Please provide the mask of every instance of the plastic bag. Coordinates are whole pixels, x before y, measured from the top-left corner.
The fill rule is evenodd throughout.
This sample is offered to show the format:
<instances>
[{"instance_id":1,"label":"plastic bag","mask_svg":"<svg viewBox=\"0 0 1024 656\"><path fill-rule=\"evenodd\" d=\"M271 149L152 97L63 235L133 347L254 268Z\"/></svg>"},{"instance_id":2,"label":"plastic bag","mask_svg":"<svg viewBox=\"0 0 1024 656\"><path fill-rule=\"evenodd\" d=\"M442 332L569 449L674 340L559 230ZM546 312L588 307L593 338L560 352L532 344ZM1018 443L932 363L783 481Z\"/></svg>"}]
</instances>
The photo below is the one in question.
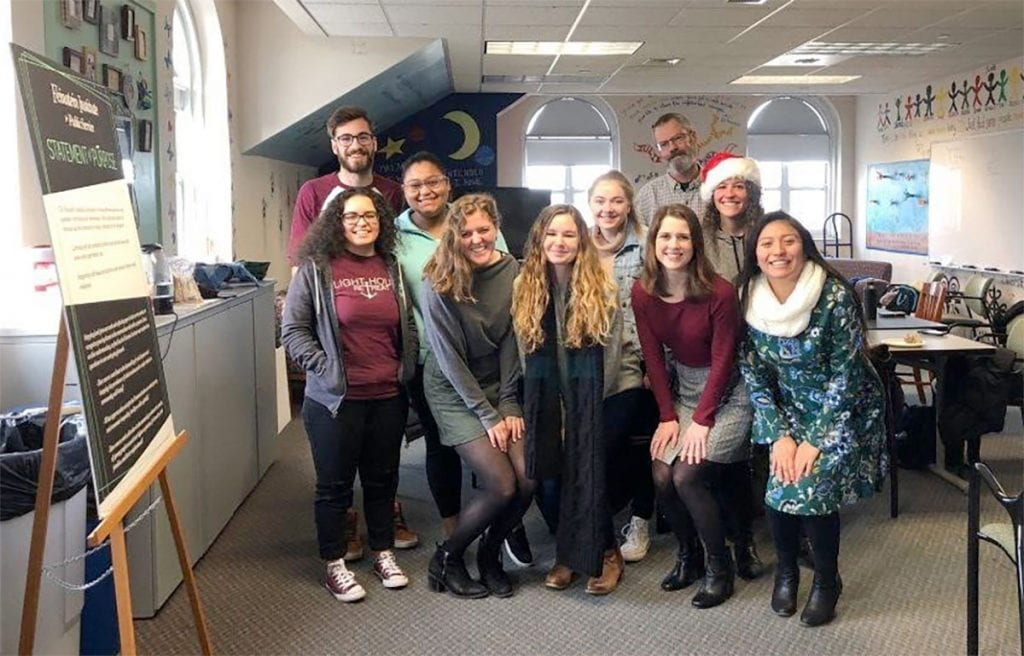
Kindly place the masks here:
<instances>
[{"instance_id":1,"label":"plastic bag","mask_svg":"<svg viewBox=\"0 0 1024 656\"><path fill-rule=\"evenodd\" d=\"M37 408L0 415L0 521L5 521L34 511L40 469L42 464L42 443L46 410ZM91 474L87 444L87 432L83 414L74 414L64 418L60 429L57 462L51 504L70 498L90 482Z\"/></svg>"}]
</instances>

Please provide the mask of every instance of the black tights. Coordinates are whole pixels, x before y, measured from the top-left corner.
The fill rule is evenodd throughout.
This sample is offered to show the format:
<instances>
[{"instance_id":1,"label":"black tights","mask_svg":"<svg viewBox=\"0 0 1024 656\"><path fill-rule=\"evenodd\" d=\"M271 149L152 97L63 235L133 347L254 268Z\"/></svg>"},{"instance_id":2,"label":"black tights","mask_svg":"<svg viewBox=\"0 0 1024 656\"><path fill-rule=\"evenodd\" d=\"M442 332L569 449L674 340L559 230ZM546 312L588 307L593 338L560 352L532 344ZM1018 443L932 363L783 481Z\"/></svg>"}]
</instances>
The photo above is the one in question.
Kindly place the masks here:
<instances>
[{"instance_id":1,"label":"black tights","mask_svg":"<svg viewBox=\"0 0 1024 656\"><path fill-rule=\"evenodd\" d=\"M806 515L793 515L766 508L778 557L780 569L794 570L797 566L801 531L807 536L811 544L815 569L815 576L823 579L827 582L833 581L838 573L838 561L840 534L840 521L838 512L820 516Z\"/></svg>"},{"instance_id":2,"label":"black tights","mask_svg":"<svg viewBox=\"0 0 1024 656\"><path fill-rule=\"evenodd\" d=\"M718 505L705 480L715 465L707 460L697 465L687 464L680 459L670 466L657 459L652 464L652 473L659 504L679 542L680 548L684 549L690 543L695 526L709 556L723 557L726 553L723 526Z\"/></svg>"},{"instance_id":3,"label":"black tights","mask_svg":"<svg viewBox=\"0 0 1024 656\"><path fill-rule=\"evenodd\" d=\"M486 530L488 534L482 547L486 550L496 552L507 535L520 521L531 503L536 484L526 477L525 459L523 441L510 442L507 454L493 447L486 437L454 447L462 459L476 475L481 487L469 503L464 504L458 516L456 528L445 543L447 551L455 556L461 556L469 545Z\"/></svg>"}]
</instances>

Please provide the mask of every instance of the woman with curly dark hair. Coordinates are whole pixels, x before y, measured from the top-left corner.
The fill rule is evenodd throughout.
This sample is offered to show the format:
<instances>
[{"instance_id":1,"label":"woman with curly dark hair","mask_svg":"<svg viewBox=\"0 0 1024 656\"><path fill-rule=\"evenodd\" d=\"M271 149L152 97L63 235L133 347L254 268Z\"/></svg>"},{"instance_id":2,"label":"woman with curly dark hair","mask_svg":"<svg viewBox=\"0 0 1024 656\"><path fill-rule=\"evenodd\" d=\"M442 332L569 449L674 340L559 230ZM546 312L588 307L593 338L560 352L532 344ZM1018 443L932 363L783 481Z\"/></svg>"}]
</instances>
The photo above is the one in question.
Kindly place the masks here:
<instances>
[{"instance_id":1,"label":"woman with curly dark hair","mask_svg":"<svg viewBox=\"0 0 1024 656\"><path fill-rule=\"evenodd\" d=\"M307 234L299 250L300 266L288 289L282 324L282 341L290 356L307 372L302 414L316 472L315 517L320 556L326 561L325 587L340 601L360 601L367 594L345 565L347 510L352 505L354 477L358 471L361 480L370 546L375 553L373 569L386 588L403 588L409 581L395 560L393 510L398 479L400 449L407 411L405 386L415 369L418 343L406 288L393 254L396 236L392 212L382 196L368 187L346 190L328 203Z\"/></svg>"}]
</instances>

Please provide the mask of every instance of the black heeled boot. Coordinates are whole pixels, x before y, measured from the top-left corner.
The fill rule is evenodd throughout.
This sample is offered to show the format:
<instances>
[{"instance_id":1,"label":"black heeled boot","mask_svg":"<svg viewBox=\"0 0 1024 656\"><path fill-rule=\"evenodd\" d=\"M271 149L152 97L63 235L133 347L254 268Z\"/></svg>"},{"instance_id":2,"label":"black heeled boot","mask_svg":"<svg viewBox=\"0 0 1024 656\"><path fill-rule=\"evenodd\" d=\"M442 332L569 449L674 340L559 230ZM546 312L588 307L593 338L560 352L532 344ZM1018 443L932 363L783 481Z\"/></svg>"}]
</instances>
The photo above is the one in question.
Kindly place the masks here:
<instances>
[{"instance_id":1,"label":"black heeled boot","mask_svg":"<svg viewBox=\"0 0 1024 656\"><path fill-rule=\"evenodd\" d=\"M690 544L679 549L675 566L662 580L660 586L663 591L676 591L686 588L705 576L704 557L703 548L699 540L695 540Z\"/></svg>"},{"instance_id":2,"label":"black heeled boot","mask_svg":"<svg viewBox=\"0 0 1024 656\"><path fill-rule=\"evenodd\" d=\"M733 551L735 556L736 572L738 576L746 580L753 580L761 576L764 572L764 566L759 557L752 537L747 537L737 541L733 546Z\"/></svg>"},{"instance_id":3,"label":"black heeled boot","mask_svg":"<svg viewBox=\"0 0 1024 656\"><path fill-rule=\"evenodd\" d=\"M782 617L789 617L795 614L797 603L797 596L799 585L799 566L794 563L790 565L784 565L780 562L777 567L771 601L771 608L774 613Z\"/></svg>"},{"instance_id":4,"label":"black heeled boot","mask_svg":"<svg viewBox=\"0 0 1024 656\"><path fill-rule=\"evenodd\" d=\"M810 595L800 618L802 624L809 627L814 627L826 624L835 619L835 609L838 599L842 592L842 579L837 575L830 580L816 573L812 585Z\"/></svg>"},{"instance_id":5,"label":"black heeled boot","mask_svg":"<svg viewBox=\"0 0 1024 656\"><path fill-rule=\"evenodd\" d=\"M443 544L438 544L437 549L428 567L428 585L433 592L443 592L447 591L455 597L466 598L482 598L488 596L489 592L487 588L470 577L462 558L449 553Z\"/></svg>"},{"instance_id":6,"label":"black heeled boot","mask_svg":"<svg viewBox=\"0 0 1024 656\"><path fill-rule=\"evenodd\" d=\"M513 596L513 586L511 581L502 566L500 556L500 543L496 546L490 545L490 540L485 538L478 547L477 556L477 565L481 584L485 586L491 596L505 598Z\"/></svg>"},{"instance_id":7,"label":"black heeled boot","mask_svg":"<svg viewBox=\"0 0 1024 656\"><path fill-rule=\"evenodd\" d=\"M734 566L732 557L727 549L720 555L708 554L705 576L700 589L692 600L692 605L697 608L704 609L714 607L723 603L733 594L734 586Z\"/></svg>"}]
</instances>

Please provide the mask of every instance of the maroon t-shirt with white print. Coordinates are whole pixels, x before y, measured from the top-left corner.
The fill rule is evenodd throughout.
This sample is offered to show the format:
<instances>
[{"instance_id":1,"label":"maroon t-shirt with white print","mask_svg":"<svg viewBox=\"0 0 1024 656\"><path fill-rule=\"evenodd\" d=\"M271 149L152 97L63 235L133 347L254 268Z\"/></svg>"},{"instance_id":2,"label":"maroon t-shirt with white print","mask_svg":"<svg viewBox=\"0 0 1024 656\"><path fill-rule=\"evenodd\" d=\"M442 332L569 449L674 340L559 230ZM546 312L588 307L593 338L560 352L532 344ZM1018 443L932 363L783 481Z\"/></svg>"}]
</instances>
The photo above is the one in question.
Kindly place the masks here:
<instances>
[{"instance_id":1,"label":"maroon t-shirt with white print","mask_svg":"<svg viewBox=\"0 0 1024 656\"><path fill-rule=\"evenodd\" d=\"M347 252L332 261L333 294L347 379L346 398L354 400L387 399L399 394L398 372L400 361L400 314L395 291L384 261L379 255L363 257Z\"/></svg>"}]
</instances>

